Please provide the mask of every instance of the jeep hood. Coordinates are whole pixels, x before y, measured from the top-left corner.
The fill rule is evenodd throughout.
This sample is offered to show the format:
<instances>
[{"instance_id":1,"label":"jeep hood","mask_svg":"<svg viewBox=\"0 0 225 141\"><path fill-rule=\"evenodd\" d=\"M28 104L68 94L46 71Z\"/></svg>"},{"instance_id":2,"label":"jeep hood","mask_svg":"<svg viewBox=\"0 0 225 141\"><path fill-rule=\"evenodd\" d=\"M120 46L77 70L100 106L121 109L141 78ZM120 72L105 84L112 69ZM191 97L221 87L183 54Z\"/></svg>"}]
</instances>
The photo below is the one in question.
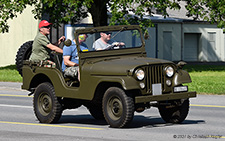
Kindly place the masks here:
<instances>
[{"instance_id":1,"label":"jeep hood","mask_svg":"<svg viewBox=\"0 0 225 141\"><path fill-rule=\"evenodd\" d=\"M173 63L170 61L159 59L154 58L138 57L129 57L127 58L114 57L102 60L99 60L95 62L93 62L91 67L90 68L91 75L113 75L111 76L120 75L127 75L128 73L128 71L133 72L136 67L147 65L164 64L169 64Z\"/></svg>"}]
</instances>

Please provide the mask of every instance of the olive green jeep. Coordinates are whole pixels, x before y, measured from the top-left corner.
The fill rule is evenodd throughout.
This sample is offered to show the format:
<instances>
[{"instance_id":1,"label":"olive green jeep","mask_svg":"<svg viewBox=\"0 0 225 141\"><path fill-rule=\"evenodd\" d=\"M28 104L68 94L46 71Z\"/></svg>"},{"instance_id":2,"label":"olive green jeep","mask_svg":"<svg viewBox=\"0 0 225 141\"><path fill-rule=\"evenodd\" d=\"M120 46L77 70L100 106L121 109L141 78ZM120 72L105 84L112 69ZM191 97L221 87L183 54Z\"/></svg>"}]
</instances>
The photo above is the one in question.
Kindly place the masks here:
<instances>
[{"instance_id":1,"label":"olive green jeep","mask_svg":"<svg viewBox=\"0 0 225 141\"><path fill-rule=\"evenodd\" d=\"M20 71L23 77L22 89L30 91L34 95L33 100L34 112L38 120L42 123L54 123L58 121L62 114L63 110L77 108L83 105L89 110L91 115L96 119L105 119L108 124L112 127L124 127L129 125L133 118L135 112L141 112L150 107L157 107L162 118L165 122L174 123L181 123L187 117L189 109L189 98L196 97L196 92L189 92L187 86L183 85L185 83L190 83L191 79L188 73L181 68L186 64L183 61L176 64L170 61L153 58L147 58L146 56L144 37L139 26L134 25L126 26L112 26L88 28L76 30L74 34L76 41L77 48L79 56L79 61L80 81L75 78L65 78L61 69L62 54L55 54L52 60L55 63L49 64L44 64L29 62L26 57L17 54L17 62L21 57L25 60ZM111 46L105 50L96 50L92 47L95 40L99 38L101 32L111 36L111 40L126 44L122 46ZM88 50L81 50L78 41L79 34L88 34L85 44L88 46ZM69 47L70 41L68 40L64 43ZM32 41L28 42L28 46L32 45ZM23 50L31 50L22 46ZM24 52L20 50L18 53Z\"/></svg>"}]
</instances>

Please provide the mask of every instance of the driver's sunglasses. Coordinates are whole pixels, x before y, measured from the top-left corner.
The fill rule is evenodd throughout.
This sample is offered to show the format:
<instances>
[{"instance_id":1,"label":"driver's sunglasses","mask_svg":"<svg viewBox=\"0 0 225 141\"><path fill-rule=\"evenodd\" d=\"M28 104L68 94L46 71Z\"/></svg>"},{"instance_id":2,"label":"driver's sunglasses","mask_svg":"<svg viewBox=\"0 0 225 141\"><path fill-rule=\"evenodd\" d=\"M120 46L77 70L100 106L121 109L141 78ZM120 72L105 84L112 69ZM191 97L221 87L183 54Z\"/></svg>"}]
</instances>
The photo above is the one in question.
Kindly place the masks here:
<instances>
[{"instance_id":1,"label":"driver's sunglasses","mask_svg":"<svg viewBox=\"0 0 225 141\"><path fill-rule=\"evenodd\" d=\"M106 35L112 34L112 32L105 32Z\"/></svg>"},{"instance_id":2,"label":"driver's sunglasses","mask_svg":"<svg viewBox=\"0 0 225 141\"><path fill-rule=\"evenodd\" d=\"M44 26L41 28L50 28L52 26L48 25L50 26Z\"/></svg>"}]
</instances>

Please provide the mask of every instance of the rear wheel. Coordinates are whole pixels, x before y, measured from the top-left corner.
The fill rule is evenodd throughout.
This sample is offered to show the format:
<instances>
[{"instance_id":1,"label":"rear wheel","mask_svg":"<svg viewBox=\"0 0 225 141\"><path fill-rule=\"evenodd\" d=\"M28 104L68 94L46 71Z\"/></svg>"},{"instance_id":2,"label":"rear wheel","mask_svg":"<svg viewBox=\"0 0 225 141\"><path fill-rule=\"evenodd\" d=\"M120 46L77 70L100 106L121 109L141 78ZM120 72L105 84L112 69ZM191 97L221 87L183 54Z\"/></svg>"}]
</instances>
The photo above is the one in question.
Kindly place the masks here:
<instances>
[{"instance_id":1,"label":"rear wheel","mask_svg":"<svg viewBox=\"0 0 225 141\"><path fill-rule=\"evenodd\" d=\"M104 95L103 100L103 111L105 119L110 126L120 128L125 127L132 121L134 114L134 103L132 98L127 96L124 91L120 88L114 87L108 88Z\"/></svg>"},{"instance_id":2,"label":"rear wheel","mask_svg":"<svg viewBox=\"0 0 225 141\"><path fill-rule=\"evenodd\" d=\"M183 100L173 101L173 105L171 106L161 106L157 109L159 109L159 112L163 120L168 123L180 123L184 121L188 114L189 110L189 99L187 99Z\"/></svg>"},{"instance_id":3,"label":"rear wheel","mask_svg":"<svg viewBox=\"0 0 225 141\"><path fill-rule=\"evenodd\" d=\"M38 120L42 123L53 123L57 122L60 118L62 114L62 107L57 98L55 95L54 87L50 83L46 82L47 83L43 83L38 86L35 91L33 100L34 112Z\"/></svg>"}]
</instances>

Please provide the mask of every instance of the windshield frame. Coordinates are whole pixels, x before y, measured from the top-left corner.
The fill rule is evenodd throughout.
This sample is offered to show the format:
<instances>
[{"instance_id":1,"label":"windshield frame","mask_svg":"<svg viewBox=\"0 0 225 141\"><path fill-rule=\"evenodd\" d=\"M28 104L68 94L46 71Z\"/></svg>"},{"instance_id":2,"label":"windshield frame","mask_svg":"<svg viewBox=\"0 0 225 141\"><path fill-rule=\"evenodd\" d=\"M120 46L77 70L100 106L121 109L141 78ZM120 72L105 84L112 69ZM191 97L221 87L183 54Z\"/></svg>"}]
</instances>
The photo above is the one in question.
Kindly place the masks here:
<instances>
[{"instance_id":1,"label":"windshield frame","mask_svg":"<svg viewBox=\"0 0 225 141\"><path fill-rule=\"evenodd\" d=\"M95 27L83 29L79 29L75 31L74 35L77 48L80 59L86 58L90 58L94 57L94 58L98 57L111 56L116 56L134 54L146 54L144 46L145 46L145 41L144 43L143 35L139 26L137 25L119 25L117 26L111 26ZM120 32L125 30L136 30L138 31L140 35L141 43L142 45L139 47L130 48L120 49L108 50L92 51L82 52L80 48L80 46L78 42L78 35L81 34L86 34L90 33L92 34L100 32L115 31L116 31Z\"/></svg>"}]
</instances>

